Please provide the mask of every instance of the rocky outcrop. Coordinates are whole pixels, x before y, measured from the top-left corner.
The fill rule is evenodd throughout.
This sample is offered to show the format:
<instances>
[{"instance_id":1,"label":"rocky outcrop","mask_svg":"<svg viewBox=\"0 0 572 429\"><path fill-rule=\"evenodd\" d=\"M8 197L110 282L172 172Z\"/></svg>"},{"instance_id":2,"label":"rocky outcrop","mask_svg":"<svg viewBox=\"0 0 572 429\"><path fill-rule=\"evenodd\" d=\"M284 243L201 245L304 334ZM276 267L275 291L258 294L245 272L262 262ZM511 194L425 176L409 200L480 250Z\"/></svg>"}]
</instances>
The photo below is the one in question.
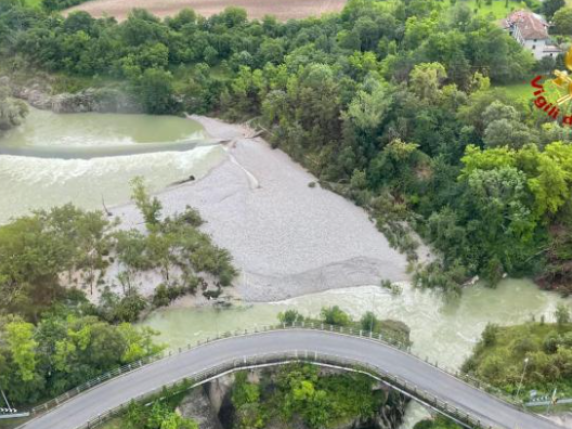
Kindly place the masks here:
<instances>
[{"instance_id":1,"label":"rocky outcrop","mask_svg":"<svg viewBox=\"0 0 572 429\"><path fill-rule=\"evenodd\" d=\"M194 420L198 425L199 429L223 429L223 428L213 407L205 391L202 387L197 387L190 392L183 400L179 406L179 411L181 416Z\"/></svg>"},{"instance_id":2,"label":"rocky outcrop","mask_svg":"<svg viewBox=\"0 0 572 429\"><path fill-rule=\"evenodd\" d=\"M388 389L384 386L382 390L384 390L388 396L385 404L378 411L374 419L374 424L376 428L383 429L391 429L399 427L403 421L407 405L409 401L408 399L399 393Z\"/></svg>"},{"instance_id":3,"label":"rocky outcrop","mask_svg":"<svg viewBox=\"0 0 572 429\"><path fill-rule=\"evenodd\" d=\"M384 384L379 382L372 385L372 394L383 393L385 400L374 416L365 420L358 417L338 422L330 427L330 429L359 429L364 428L393 429L399 426L403 419L408 399L396 391L391 390ZM234 427L240 414L234 407L231 399L236 381L236 376L232 374L227 374L208 383L205 387L200 401L207 400L213 413L218 416L219 429L223 428L228 429ZM255 369L248 371L246 381L250 383L264 385L263 389L271 391L277 379L278 373L275 368ZM284 421L279 417L274 417L266 423L265 429L310 429L300 416L295 415L288 421ZM319 373L321 377L335 376L345 373L336 368L320 368ZM192 398L185 398L185 402ZM205 413L198 413L199 417ZM212 426L204 426L205 429Z\"/></svg>"},{"instance_id":4,"label":"rocky outcrop","mask_svg":"<svg viewBox=\"0 0 572 429\"><path fill-rule=\"evenodd\" d=\"M208 396L213 408L218 415L224 403L228 402L230 394L234 385L235 379L234 374L230 374L222 377L217 378L208 384Z\"/></svg>"},{"instance_id":5,"label":"rocky outcrop","mask_svg":"<svg viewBox=\"0 0 572 429\"><path fill-rule=\"evenodd\" d=\"M90 88L75 94L63 93L52 97L52 110L57 113L82 113L86 112L109 113L141 113L143 108L130 96L118 90L105 88L97 89Z\"/></svg>"},{"instance_id":6,"label":"rocky outcrop","mask_svg":"<svg viewBox=\"0 0 572 429\"><path fill-rule=\"evenodd\" d=\"M14 83L7 75L0 77L0 85L5 85L9 87L14 97L27 101L33 107L44 110L52 110L56 113L83 113L87 112L108 113L143 113L142 105L132 96L118 89L110 88L91 88L75 93L62 93L54 95L52 87L46 81L30 81L23 84Z\"/></svg>"}]
</instances>

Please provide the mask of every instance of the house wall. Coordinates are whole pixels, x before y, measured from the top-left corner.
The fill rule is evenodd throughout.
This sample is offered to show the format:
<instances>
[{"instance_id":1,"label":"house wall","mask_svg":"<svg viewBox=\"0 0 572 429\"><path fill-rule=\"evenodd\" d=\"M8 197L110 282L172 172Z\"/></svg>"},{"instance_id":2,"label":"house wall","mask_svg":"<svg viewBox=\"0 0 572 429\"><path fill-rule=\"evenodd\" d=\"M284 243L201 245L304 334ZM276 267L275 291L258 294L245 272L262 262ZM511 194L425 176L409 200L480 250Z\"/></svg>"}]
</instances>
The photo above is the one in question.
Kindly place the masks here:
<instances>
[{"instance_id":1,"label":"house wall","mask_svg":"<svg viewBox=\"0 0 572 429\"><path fill-rule=\"evenodd\" d=\"M539 60L548 55L544 53L544 48L545 50L547 39L538 39L536 40L525 40L523 46L532 52L535 58L535 59Z\"/></svg>"},{"instance_id":2,"label":"house wall","mask_svg":"<svg viewBox=\"0 0 572 429\"><path fill-rule=\"evenodd\" d=\"M549 53L545 53L544 51L546 47L549 43L549 39L525 40L522 36L517 26L510 32L511 36L517 40L521 45L533 53L534 59L539 60L546 56L551 56ZM553 53L552 56L556 57L557 53Z\"/></svg>"}]
</instances>

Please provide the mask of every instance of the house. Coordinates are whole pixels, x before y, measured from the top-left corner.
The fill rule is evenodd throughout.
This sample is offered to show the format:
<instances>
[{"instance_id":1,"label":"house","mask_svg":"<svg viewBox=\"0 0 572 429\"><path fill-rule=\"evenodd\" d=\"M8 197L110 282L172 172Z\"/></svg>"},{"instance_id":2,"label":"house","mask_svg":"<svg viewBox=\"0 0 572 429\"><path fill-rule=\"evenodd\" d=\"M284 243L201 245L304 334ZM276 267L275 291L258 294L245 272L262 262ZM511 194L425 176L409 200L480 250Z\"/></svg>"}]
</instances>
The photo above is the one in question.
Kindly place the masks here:
<instances>
[{"instance_id":1,"label":"house","mask_svg":"<svg viewBox=\"0 0 572 429\"><path fill-rule=\"evenodd\" d=\"M502 21L502 25L509 33L513 37L525 48L531 51L536 59L539 60L545 57L555 57L563 51L553 42L548 34L548 29L549 25L542 16L528 11L520 10L512 13Z\"/></svg>"}]
</instances>

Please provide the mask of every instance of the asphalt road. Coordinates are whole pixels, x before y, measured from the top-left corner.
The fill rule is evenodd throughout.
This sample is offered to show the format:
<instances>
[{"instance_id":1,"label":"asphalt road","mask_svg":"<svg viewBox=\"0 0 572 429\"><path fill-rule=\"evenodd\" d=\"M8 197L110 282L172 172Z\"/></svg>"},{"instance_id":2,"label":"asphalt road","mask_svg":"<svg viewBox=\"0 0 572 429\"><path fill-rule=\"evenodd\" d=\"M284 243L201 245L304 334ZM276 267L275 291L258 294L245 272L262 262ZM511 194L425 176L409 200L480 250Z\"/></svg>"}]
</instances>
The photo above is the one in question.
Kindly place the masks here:
<instances>
[{"instance_id":1,"label":"asphalt road","mask_svg":"<svg viewBox=\"0 0 572 429\"><path fill-rule=\"evenodd\" d=\"M488 426L510 429L553 429L561 427L545 419L524 413L472 387L410 355L375 341L320 331L291 329L280 331L272 331L248 336L231 338L210 343L143 367L100 385L66 402L50 412L31 421L22 427L29 429L74 429L103 413L143 393L162 386L213 366L234 361L239 358L259 355L263 353L288 352L299 350L337 356L380 367L386 371L403 379L480 419Z\"/></svg>"}]
</instances>

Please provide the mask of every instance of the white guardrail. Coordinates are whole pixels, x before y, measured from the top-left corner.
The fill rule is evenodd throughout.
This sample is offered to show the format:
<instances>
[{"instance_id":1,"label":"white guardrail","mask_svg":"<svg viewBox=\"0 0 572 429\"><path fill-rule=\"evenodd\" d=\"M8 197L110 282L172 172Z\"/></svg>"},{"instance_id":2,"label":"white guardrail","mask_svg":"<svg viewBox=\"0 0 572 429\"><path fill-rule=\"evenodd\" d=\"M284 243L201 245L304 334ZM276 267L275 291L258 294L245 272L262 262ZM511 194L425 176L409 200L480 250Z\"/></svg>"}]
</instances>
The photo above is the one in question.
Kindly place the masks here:
<instances>
[{"instance_id":1,"label":"white guardrail","mask_svg":"<svg viewBox=\"0 0 572 429\"><path fill-rule=\"evenodd\" d=\"M287 353L273 353L261 354L253 357L236 359L188 376L142 394L87 422L76 429L95 428L111 418L124 412L132 401L143 401L159 394L166 388L171 388L181 383L186 383L187 390L226 373L257 366L301 362L331 364L347 368L363 368L365 373L380 376L382 381L409 396L426 403L468 427L487 429L498 429L483 424L480 419L441 400L429 392L421 390L411 383L401 378L388 373L382 368L343 358L339 356L321 354L310 351L301 350ZM499 399L513 406L521 406L519 402L503 393L498 389L489 386L467 375L452 371L440 366L435 362L430 362L427 358L423 359L411 352L409 345L401 343L398 339L379 333L374 333L350 327L344 327L312 322L301 322L297 323L258 326L250 330L227 332L221 335L181 347L176 351L164 351L118 368L91 380L61 395L30 410L30 416L34 417L43 414L76 396L102 383L162 359L167 359L172 356L220 339L243 336L275 330L288 329L311 329L344 334L379 341L393 348L397 348L482 391L494 395ZM20 428L26 428L24 423Z\"/></svg>"}]
</instances>

